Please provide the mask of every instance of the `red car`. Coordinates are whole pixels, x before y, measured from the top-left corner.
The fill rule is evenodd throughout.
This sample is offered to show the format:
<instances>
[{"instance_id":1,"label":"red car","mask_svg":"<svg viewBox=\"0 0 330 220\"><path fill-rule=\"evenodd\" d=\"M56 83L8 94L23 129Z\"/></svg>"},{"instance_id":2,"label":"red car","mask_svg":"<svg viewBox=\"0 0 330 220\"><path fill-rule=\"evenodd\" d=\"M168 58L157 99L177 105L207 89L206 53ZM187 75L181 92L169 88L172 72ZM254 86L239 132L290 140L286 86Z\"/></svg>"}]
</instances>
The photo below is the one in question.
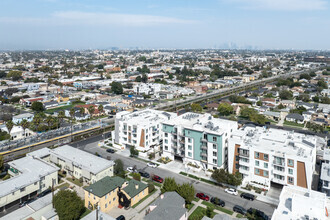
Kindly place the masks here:
<instances>
[{"instance_id":1,"label":"red car","mask_svg":"<svg viewBox=\"0 0 330 220\"><path fill-rule=\"evenodd\" d=\"M196 196L197 197L203 200L208 201L209 201L209 196L208 196L203 193L197 193Z\"/></svg>"},{"instance_id":2,"label":"red car","mask_svg":"<svg viewBox=\"0 0 330 220\"><path fill-rule=\"evenodd\" d=\"M153 180L157 182L162 183L163 182L163 178L162 178L158 176L154 175L152 179Z\"/></svg>"}]
</instances>

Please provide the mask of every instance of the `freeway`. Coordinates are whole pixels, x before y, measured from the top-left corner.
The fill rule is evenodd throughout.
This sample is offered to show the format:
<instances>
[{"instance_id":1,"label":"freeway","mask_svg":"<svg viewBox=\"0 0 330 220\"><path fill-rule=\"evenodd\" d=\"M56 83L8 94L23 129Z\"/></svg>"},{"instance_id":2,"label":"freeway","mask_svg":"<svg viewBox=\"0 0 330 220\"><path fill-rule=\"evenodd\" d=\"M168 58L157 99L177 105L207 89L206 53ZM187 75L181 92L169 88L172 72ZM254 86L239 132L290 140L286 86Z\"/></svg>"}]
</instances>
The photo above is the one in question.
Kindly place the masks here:
<instances>
[{"instance_id":1,"label":"freeway","mask_svg":"<svg viewBox=\"0 0 330 220\"><path fill-rule=\"evenodd\" d=\"M237 196L230 195L224 192L222 188L216 186L212 186L206 183L200 181L194 180L189 178L167 170L160 168L152 168L147 166L145 162L137 159L123 156L116 153L113 154L107 153L105 149L98 147L98 142L103 139L102 135L98 135L82 141L71 144L73 146L80 149L95 155L96 152L104 158L110 157L112 161L113 160L120 159L123 161L125 169L129 167L137 166L137 169L141 169L151 174L159 175L163 178L167 177L171 177L175 178L176 182L180 184L187 182L193 185L197 192L203 192L211 197L215 196L225 201L226 205L225 208L232 209L234 205L238 205L242 206L247 209L251 207L264 211L267 215L271 216L274 211L275 207L266 203L255 200L256 201L249 201L241 198Z\"/></svg>"}]
</instances>

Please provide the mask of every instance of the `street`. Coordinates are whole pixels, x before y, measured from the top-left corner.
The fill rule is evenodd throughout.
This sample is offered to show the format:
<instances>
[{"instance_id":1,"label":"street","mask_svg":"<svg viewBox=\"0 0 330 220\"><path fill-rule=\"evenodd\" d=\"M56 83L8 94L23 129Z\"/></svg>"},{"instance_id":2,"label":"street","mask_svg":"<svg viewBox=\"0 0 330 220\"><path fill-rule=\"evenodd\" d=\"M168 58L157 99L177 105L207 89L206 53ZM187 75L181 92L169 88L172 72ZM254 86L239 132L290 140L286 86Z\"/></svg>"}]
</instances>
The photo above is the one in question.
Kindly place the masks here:
<instances>
[{"instance_id":1,"label":"street","mask_svg":"<svg viewBox=\"0 0 330 220\"><path fill-rule=\"evenodd\" d=\"M147 172L151 175L154 174L159 176L163 178L170 177L175 178L176 182L180 184L188 182L194 186L196 192L202 192L212 197L217 197L225 201L226 204L225 207L232 210L234 205L239 205L247 209L251 207L264 211L267 215L271 216L274 211L276 207L256 200L250 201L243 199L238 196L235 196L225 193L223 188L215 186L183 176L173 172L164 169L158 168L154 168L148 167L146 163L140 160L133 158L129 157L125 157L116 153L112 154L106 152L106 150L98 146L98 141L102 140L102 134L88 139L78 142L71 144L72 146L91 153L95 154L96 152L104 158L110 156L111 160L121 159L124 164L124 168L136 166L138 170L141 169Z\"/></svg>"}]
</instances>

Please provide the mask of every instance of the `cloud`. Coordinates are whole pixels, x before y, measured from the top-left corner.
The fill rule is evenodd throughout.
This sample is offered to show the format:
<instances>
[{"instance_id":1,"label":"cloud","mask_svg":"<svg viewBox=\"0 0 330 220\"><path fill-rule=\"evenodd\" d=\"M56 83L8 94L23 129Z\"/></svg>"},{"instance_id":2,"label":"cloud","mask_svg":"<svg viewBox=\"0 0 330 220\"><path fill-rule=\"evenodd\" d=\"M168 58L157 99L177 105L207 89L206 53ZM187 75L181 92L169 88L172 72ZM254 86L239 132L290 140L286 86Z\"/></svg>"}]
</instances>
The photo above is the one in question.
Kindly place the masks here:
<instances>
[{"instance_id":1,"label":"cloud","mask_svg":"<svg viewBox=\"0 0 330 220\"><path fill-rule=\"evenodd\" d=\"M327 9L327 1L323 0L224 0L227 2L240 4L243 9L262 10L288 11L305 11L322 10Z\"/></svg>"},{"instance_id":2,"label":"cloud","mask_svg":"<svg viewBox=\"0 0 330 220\"><path fill-rule=\"evenodd\" d=\"M132 27L141 26L154 26L170 24L174 25L177 24L194 24L199 22L192 20L188 20L170 17L162 16L131 14L109 13L90 12L72 11L60 11L52 13L50 17L46 18L5 17L0 17L0 23L21 24L46 25L58 25L65 26L72 25L95 26L134 26Z\"/></svg>"}]
</instances>

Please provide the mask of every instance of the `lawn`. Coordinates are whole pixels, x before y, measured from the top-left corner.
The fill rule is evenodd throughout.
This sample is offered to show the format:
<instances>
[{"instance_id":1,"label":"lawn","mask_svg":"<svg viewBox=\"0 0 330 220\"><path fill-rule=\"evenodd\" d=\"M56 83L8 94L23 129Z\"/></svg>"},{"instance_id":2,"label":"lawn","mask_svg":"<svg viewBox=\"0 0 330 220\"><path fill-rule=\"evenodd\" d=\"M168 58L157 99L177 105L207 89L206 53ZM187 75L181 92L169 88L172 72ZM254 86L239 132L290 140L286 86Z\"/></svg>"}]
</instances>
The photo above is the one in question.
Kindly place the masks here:
<instances>
[{"instance_id":1,"label":"lawn","mask_svg":"<svg viewBox=\"0 0 330 220\"><path fill-rule=\"evenodd\" d=\"M56 111L61 110L71 109L73 106L74 105L66 105L64 106L63 106L56 108L46 110L45 113L52 114Z\"/></svg>"},{"instance_id":2,"label":"lawn","mask_svg":"<svg viewBox=\"0 0 330 220\"><path fill-rule=\"evenodd\" d=\"M69 187L71 185L69 183L66 183L59 185L55 187L55 190L65 187Z\"/></svg>"},{"instance_id":3,"label":"lawn","mask_svg":"<svg viewBox=\"0 0 330 220\"><path fill-rule=\"evenodd\" d=\"M298 127L303 128L304 126L304 124L300 124L293 122L288 121L284 121L284 125Z\"/></svg>"},{"instance_id":4,"label":"lawn","mask_svg":"<svg viewBox=\"0 0 330 220\"><path fill-rule=\"evenodd\" d=\"M198 202L200 199L196 197L193 199L193 201Z\"/></svg>"},{"instance_id":5,"label":"lawn","mask_svg":"<svg viewBox=\"0 0 330 220\"><path fill-rule=\"evenodd\" d=\"M194 206L194 204L192 203L188 204L187 203L186 207L188 210L189 212Z\"/></svg>"},{"instance_id":6,"label":"lawn","mask_svg":"<svg viewBox=\"0 0 330 220\"><path fill-rule=\"evenodd\" d=\"M239 213L236 215L236 218L244 218L245 216Z\"/></svg>"},{"instance_id":7,"label":"lawn","mask_svg":"<svg viewBox=\"0 0 330 220\"><path fill-rule=\"evenodd\" d=\"M80 180L75 178L74 181L72 178L68 177L67 180L80 187L84 186L82 185L84 184L80 182Z\"/></svg>"},{"instance_id":8,"label":"lawn","mask_svg":"<svg viewBox=\"0 0 330 220\"><path fill-rule=\"evenodd\" d=\"M135 208L148 198L158 190L155 189L145 197L139 201L139 202L132 206L132 208Z\"/></svg>"},{"instance_id":9,"label":"lawn","mask_svg":"<svg viewBox=\"0 0 330 220\"><path fill-rule=\"evenodd\" d=\"M198 206L189 217L188 220L201 220L206 214L206 209L200 206ZM213 211L210 217L211 218L213 218L216 213L214 212Z\"/></svg>"},{"instance_id":10,"label":"lawn","mask_svg":"<svg viewBox=\"0 0 330 220\"><path fill-rule=\"evenodd\" d=\"M222 207L221 206L217 206L209 202L203 201L202 204L207 206L208 207L212 207L210 208L216 209L227 214L232 215L233 213L234 212L230 210Z\"/></svg>"}]
</instances>

